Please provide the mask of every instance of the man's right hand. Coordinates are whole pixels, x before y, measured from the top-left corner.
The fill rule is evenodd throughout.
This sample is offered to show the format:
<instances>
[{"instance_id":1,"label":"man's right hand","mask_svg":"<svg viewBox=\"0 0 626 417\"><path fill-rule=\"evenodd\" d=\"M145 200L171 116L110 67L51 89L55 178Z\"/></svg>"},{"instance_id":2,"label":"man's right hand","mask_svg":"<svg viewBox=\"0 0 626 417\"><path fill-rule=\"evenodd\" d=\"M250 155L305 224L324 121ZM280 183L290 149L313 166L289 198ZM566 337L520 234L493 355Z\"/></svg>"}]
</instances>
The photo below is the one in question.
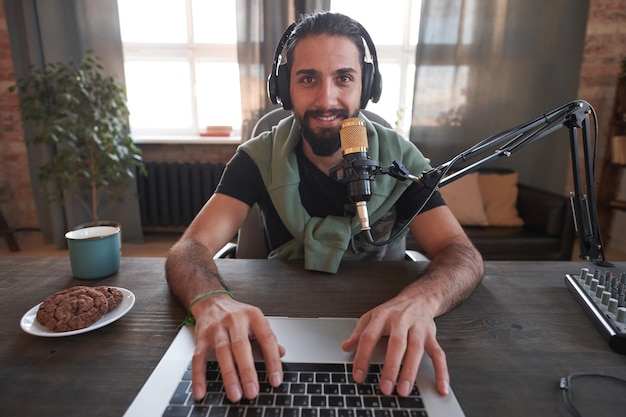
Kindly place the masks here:
<instances>
[{"instance_id":1,"label":"man's right hand","mask_svg":"<svg viewBox=\"0 0 626 417\"><path fill-rule=\"evenodd\" d=\"M219 365L226 394L230 401L237 402L244 396L249 399L256 397L259 392L259 382L254 363L252 344L254 339L261 349L266 365L268 382L275 387L280 385L283 379L281 357L285 355L285 350L277 341L268 321L259 308L233 300L226 294L217 294L201 300L193 305L192 313L196 321L194 333L196 345L192 361L192 388L195 399L200 400L206 395L206 364L211 351L215 351L215 355Z\"/></svg>"}]
</instances>

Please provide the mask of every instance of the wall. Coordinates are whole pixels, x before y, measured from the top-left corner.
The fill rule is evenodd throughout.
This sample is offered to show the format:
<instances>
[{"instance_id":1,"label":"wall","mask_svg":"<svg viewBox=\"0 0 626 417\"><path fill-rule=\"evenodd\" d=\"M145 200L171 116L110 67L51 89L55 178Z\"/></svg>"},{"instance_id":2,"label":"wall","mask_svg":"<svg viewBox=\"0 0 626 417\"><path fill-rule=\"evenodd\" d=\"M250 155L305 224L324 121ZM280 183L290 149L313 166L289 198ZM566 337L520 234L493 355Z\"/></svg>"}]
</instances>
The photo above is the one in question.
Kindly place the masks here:
<instances>
[{"instance_id":1,"label":"wall","mask_svg":"<svg viewBox=\"0 0 626 417\"><path fill-rule=\"evenodd\" d=\"M594 107L599 115L601 144L600 142L598 161L601 161L607 139L607 123L613 101L617 76L620 70L620 62L626 55L626 0L590 0L589 19L580 79L579 98L589 101ZM0 124L0 187L7 189L4 201L0 200L0 206L10 225L15 228L38 227L32 196L26 151L18 108L17 94L6 94L6 88L14 82L4 9L4 0L0 0ZM169 145L143 145L145 160L154 160L196 161L203 160L211 162L227 161L234 152L235 147L231 145L186 145L181 147Z\"/></svg>"},{"instance_id":2,"label":"wall","mask_svg":"<svg viewBox=\"0 0 626 417\"><path fill-rule=\"evenodd\" d=\"M599 135L600 139L599 154L597 158L598 164L602 161L605 150L609 142L608 133L608 127L616 92L617 76L621 70L621 62L626 56L626 0L592 0L587 28L587 37L584 51L579 88L579 97L585 99L595 108L599 118ZM608 236L603 236L604 242L609 244L612 249L626 252L626 236L623 232L626 221L626 213L614 210L614 219L608 241ZM626 198L626 171L621 180L620 198ZM598 167L596 171L600 172L602 167ZM603 180L597 177L598 182Z\"/></svg>"},{"instance_id":3,"label":"wall","mask_svg":"<svg viewBox=\"0 0 626 417\"><path fill-rule=\"evenodd\" d=\"M626 233L623 232L626 231L626 212L622 211L615 211L610 234L610 244L612 249L616 249L623 253L626 253ZM622 201L626 201L626 171L622 178L620 190L618 191L617 198Z\"/></svg>"},{"instance_id":4,"label":"wall","mask_svg":"<svg viewBox=\"0 0 626 417\"><path fill-rule=\"evenodd\" d=\"M587 34L583 56L579 89L579 97L589 102L595 109L599 117L601 143L600 150L602 156L604 152L604 148L607 142L608 126L614 100L616 85L621 62L626 56L626 0L591 0L590 4L589 19L587 26Z\"/></svg>"},{"instance_id":5,"label":"wall","mask_svg":"<svg viewBox=\"0 0 626 417\"><path fill-rule=\"evenodd\" d=\"M140 147L142 149L144 160L155 162L208 162L213 163L222 162L226 162L234 155L237 145L214 145L200 144L196 145L192 144L177 145L167 144L141 144Z\"/></svg>"},{"instance_id":6,"label":"wall","mask_svg":"<svg viewBox=\"0 0 626 417\"><path fill-rule=\"evenodd\" d=\"M7 89L15 83L8 31L5 16L4 1L0 0L0 208L11 228L29 228L39 227L34 203L26 150L17 94L8 94Z\"/></svg>"}]
</instances>

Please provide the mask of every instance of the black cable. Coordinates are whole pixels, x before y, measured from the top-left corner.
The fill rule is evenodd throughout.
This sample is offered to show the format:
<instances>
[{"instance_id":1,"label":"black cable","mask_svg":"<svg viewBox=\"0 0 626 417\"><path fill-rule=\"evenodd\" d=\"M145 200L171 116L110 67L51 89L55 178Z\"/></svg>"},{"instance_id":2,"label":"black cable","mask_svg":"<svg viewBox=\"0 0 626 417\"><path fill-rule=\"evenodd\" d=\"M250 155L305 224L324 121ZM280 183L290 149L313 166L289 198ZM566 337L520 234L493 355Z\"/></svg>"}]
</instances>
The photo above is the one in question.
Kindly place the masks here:
<instances>
[{"instance_id":1,"label":"black cable","mask_svg":"<svg viewBox=\"0 0 626 417\"><path fill-rule=\"evenodd\" d=\"M582 416L573 403L573 390L572 383L574 379L586 377L602 378L626 385L626 380L613 376L594 373L581 372L577 372L561 378L560 383L560 387L564 404L572 416L577 417L582 417Z\"/></svg>"},{"instance_id":2,"label":"black cable","mask_svg":"<svg viewBox=\"0 0 626 417\"><path fill-rule=\"evenodd\" d=\"M365 231L368 242L374 246L383 246L389 244L400 236L408 227L417 215L421 213L439 187L441 180L447 175L450 170L459 160L463 158L464 154L456 156L443 170L429 194L418 209L417 209L409 220L404 222L403 226L394 234L386 240L381 242L374 242L370 229ZM353 250L355 250L354 235L351 238L351 245Z\"/></svg>"}]
</instances>

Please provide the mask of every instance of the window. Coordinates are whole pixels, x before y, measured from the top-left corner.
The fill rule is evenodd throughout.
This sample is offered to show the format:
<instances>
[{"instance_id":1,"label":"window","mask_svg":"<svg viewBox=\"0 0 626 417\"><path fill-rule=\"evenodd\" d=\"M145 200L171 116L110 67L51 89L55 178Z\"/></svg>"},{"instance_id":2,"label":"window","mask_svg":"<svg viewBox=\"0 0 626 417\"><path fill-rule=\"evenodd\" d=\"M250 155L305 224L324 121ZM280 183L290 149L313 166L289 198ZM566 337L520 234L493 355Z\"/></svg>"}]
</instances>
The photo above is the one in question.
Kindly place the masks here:
<instances>
[{"instance_id":1,"label":"window","mask_svg":"<svg viewBox=\"0 0 626 417\"><path fill-rule=\"evenodd\" d=\"M461 127L465 116L473 46L476 41L474 32L476 28L476 1L457 0L456 2L430 2L424 11L427 15L422 17L426 19L426 26L422 28L422 39L420 39L420 63L416 77L416 94L414 98L415 114L413 114L413 126L425 129L444 127ZM495 8L503 7L499 2Z\"/></svg>"},{"instance_id":2,"label":"window","mask_svg":"<svg viewBox=\"0 0 626 417\"><path fill-rule=\"evenodd\" d=\"M401 0L386 0L382 8L380 0L362 0L357 3L350 0L331 0L331 11L342 13L352 17L364 26L372 39L378 55L379 68L382 76L383 84L382 94L378 103L369 103L367 109L376 113L395 126L408 137L411 119L415 65L415 50L418 39L421 1Z\"/></svg>"},{"instance_id":3,"label":"window","mask_svg":"<svg viewBox=\"0 0 626 417\"><path fill-rule=\"evenodd\" d=\"M223 2L200 0L118 0L121 32L124 51L125 74L132 135L135 140L171 139L176 140L197 136L209 126L228 125L233 127L231 140L239 138L241 124L239 71L237 61L236 28L236 1ZM415 45L417 41L421 2L408 0L387 0L381 9L379 0L361 0L355 8L355 2L347 0L331 0L331 10L349 15L363 24L372 38L377 50L379 65L383 80L383 92L379 103L369 103L367 109L377 113L407 134L410 127L413 94Z\"/></svg>"},{"instance_id":4,"label":"window","mask_svg":"<svg viewBox=\"0 0 626 417\"><path fill-rule=\"evenodd\" d=\"M118 0L121 32L124 51L125 71L131 129L134 139L157 137L172 139L197 136L209 126L233 126L233 137L239 137L241 124L239 76L237 61L235 2L217 2L201 0Z\"/></svg>"}]
</instances>

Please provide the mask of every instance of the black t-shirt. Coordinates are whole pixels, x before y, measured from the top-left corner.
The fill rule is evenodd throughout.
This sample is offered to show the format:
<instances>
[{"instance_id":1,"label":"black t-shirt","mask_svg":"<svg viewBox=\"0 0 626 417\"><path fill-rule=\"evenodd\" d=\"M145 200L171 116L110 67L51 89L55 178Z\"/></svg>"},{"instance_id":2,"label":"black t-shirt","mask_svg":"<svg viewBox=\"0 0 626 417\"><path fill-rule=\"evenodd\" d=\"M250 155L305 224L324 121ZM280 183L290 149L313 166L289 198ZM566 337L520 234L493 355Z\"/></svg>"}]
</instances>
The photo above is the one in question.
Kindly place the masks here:
<instances>
[{"instance_id":1,"label":"black t-shirt","mask_svg":"<svg viewBox=\"0 0 626 417\"><path fill-rule=\"evenodd\" d=\"M249 155L242 151L238 151L228 163L218 186L216 192L228 195L244 202L252 207L257 202L264 217L267 238L270 251L289 241L293 238L281 220L272 203L256 165ZM301 143L296 148L296 153L300 177L299 191L302 204L310 216L315 217L354 215L355 209L348 196L347 186L319 170L303 153ZM420 183L412 183L397 201L395 208L397 215L397 223L403 223L411 219L416 211L420 208L431 192ZM445 204L439 193L435 192L426 204L422 212Z\"/></svg>"}]
</instances>

